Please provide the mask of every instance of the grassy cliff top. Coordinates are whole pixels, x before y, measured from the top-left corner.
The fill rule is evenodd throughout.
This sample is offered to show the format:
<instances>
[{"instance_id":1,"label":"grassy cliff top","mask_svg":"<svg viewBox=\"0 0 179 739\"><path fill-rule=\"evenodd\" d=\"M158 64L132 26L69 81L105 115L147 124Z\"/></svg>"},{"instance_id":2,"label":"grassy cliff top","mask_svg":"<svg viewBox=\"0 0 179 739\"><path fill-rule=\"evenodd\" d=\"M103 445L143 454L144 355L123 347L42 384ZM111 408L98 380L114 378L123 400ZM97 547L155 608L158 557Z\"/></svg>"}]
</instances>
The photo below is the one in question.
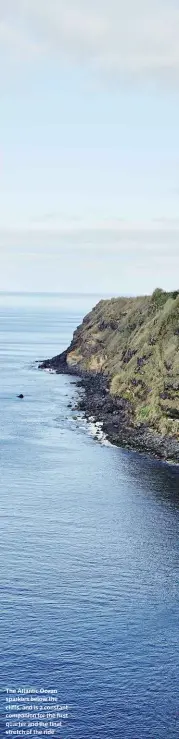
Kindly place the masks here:
<instances>
[{"instance_id":1,"label":"grassy cliff top","mask_svg":"<svg viewBox=\"0 0 179 739\"><path fill-rule=\"evenodd\" d=\"M77 367L79 371L103 372L109 376L110 388L110 394L128 399L132 407L134 422L146 423L161 433L179 437L179 291L167 293L158 288L152 295L133 298L122 297L109 300L101 300L84 319L82 324L76 330L67 354L67 363L69 367Z\"/></svg>"}]
</instances>

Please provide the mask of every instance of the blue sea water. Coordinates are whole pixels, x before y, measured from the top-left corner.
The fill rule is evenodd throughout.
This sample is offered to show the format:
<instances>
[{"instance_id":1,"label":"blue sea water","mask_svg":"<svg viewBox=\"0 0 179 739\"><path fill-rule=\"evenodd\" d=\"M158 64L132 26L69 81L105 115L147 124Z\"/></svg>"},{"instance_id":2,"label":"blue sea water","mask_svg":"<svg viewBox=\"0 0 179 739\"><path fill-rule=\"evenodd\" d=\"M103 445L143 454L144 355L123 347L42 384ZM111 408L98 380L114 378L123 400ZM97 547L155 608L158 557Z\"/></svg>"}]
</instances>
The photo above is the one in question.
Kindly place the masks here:
<instances>
[{"instance_id":1,"label":"blue sea water","mask_svg":"<svg viewBox=\"0 0 179 739\"><path fill-rule=\"evenodd\" d=\"M179 522L179 478L178 469L136 453L100 444L90 434L90 428L67 406L77 393L73 378L37 371L34 360L49 357L66 348L74 330L85 314L97 300L97 296L0 295L0 397L1 517L0 548L1 570L0 637L1 737L5 738L5 689L30 688L58 689L59 702L69 705L69 717L55 733L56 739L179 739L179 640L178 636L179 596L179 557L178 544ZM19 392L25 393L23 402L16 397Z\"/></svg>"}]
</instances>

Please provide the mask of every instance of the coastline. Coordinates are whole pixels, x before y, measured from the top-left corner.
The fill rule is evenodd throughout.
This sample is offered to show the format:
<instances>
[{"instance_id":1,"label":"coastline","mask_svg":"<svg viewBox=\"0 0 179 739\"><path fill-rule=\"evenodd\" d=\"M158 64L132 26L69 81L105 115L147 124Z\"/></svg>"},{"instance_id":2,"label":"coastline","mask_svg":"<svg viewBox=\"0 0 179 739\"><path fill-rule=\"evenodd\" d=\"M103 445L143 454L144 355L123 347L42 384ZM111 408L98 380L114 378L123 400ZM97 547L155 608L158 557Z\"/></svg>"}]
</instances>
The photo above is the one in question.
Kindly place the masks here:
<instances>
[{"instance_id":1,"label":"coastline","mask_svg":"<svg viewBox=\"0 0 179 739\"><path fill-rule=\"evenodd\" d=\"M77 365L69 366L67 362L68 350L50 360L39 363L37 368L58 374L66 374L70 376L76 377L76 385L79 390L79 398L75 410L83 412L87 421L93 420L96 429L101 428L103 434L109 444L147 454L169 464L179 465L179 444L177 440L172 437L166 436L162 436L158 433L153 431L147 424L142 423L134 424L129 401L119 397L119 398L112 396L109 392L109 379L107 375L102 372L88 372L81 369Z\"/></svg>"}]
</instances>

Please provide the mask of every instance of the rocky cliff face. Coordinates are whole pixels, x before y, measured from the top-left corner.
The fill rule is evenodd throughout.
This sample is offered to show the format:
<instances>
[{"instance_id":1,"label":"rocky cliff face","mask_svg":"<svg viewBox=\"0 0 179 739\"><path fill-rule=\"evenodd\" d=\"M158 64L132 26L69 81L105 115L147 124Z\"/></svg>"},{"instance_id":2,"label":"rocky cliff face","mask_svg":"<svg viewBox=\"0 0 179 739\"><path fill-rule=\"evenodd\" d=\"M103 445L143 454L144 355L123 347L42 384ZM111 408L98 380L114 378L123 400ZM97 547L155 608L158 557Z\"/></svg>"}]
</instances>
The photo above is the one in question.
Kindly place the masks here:
<instances>
[{"instance_id":1,"label":"rocky cliff face","mask_svg":"<svg viewBox=\"0 0 179 739\"><path fill-rule=\"evenodd\" d=\"M168 293L158 289L152 295L134 298L123 298L100 301L84 319L82 324L76 329L70 347L62 354L41 364L41 368L50 367L59 372L69 372L82 377L86 392L83 403L85 412L96 414L102 419L109 438L116 443L123 443L152 451L165 457L169 455L179 461L179 291Z\"/></svg>"}]
</instances>

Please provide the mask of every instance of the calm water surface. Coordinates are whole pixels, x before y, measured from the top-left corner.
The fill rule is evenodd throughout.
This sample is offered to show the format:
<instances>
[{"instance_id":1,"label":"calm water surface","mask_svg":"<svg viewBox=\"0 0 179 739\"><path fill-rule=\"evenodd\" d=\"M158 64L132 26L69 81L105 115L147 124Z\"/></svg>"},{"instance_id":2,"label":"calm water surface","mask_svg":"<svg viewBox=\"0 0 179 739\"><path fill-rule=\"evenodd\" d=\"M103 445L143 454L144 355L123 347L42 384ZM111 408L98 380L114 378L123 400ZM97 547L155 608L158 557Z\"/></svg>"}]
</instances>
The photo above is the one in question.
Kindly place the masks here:
<instances>
[{"instance_id":1,"label":"calm water surface","mask_svg":"<svg viewBox=\"0 0 179 739\"><path fill-rule=\"evenodd\" d=\"M84 423L76 419L68 406L76 391L71 378L36 371L33 364L36 359L51 356L66 347L77 324L97 300L93 297L0 296L0 365L1 427L0 434L1 474L1 533L0 540L1 574L0 640L1 656L1 687L32 687L57 688L60 701L70 705L69 717L61 731L55 735L59 739L179 739L179 642L178 638L179 592L178 574L179 570L178 536L179 528L179 475L177 469L139 455L99 444L90 435ZM0 735L5 738L3 723L4 698L1 692L2 719ZM17 400L16 394L24 392L24 401Z\"/></svg>"}]
</instances>

